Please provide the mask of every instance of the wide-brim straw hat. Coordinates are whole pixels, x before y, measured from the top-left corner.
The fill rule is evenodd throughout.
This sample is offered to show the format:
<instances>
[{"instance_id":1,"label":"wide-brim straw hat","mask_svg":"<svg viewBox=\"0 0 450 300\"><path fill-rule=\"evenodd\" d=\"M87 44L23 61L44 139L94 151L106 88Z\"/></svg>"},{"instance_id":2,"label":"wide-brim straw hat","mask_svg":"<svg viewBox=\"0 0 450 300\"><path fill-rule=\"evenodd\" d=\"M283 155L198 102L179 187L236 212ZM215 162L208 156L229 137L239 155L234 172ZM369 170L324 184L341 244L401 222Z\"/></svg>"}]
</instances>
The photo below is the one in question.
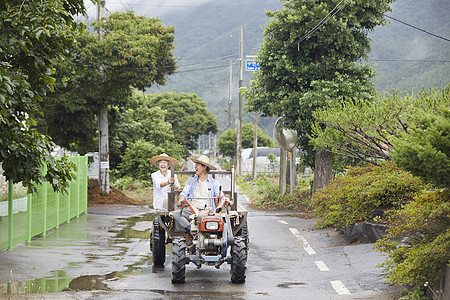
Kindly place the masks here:
<instances>
[{"instance_id":1,"label":"wide-brim straw hat","mask_svg":"<svg viewBox=\"0 0 450 300\"><path fill-rule=\"evenodd\" d=\"M210 160L209 157L205 156L206 155L202 155L197 159L193 158L189 158L195 163L199 163L210 168L212 170L216 170L216 167L215 167L210 164Z\"/></svg>"},{"instance_id":2,"label":"wide-brim straw hat","mask_svg":"<svg viewBox=\"0 0 450 300\"><path fill-rule=\"evenodd\" d=\"M165 153L163 153L160 155L155 156L150 159L150 163L155 166L157 166L157 162L163 160L169 161L170 162L170 166L174 166L179 163L178 162L175 158L171 157Z\"/></svg>"}]
</instances>

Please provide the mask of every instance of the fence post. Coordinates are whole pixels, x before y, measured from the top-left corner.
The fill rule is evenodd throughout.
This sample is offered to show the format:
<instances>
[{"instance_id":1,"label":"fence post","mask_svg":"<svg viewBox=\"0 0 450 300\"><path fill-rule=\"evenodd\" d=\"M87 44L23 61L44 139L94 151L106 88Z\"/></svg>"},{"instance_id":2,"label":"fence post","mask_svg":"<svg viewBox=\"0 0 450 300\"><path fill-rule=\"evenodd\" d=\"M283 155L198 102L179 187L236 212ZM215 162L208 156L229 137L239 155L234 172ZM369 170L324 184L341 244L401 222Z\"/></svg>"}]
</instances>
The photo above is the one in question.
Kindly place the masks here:
<instances>
[{"instance_id":1,"label":"fence post","mask_svg":"<svg viewBox=\"0 0 450 300\"><path fill-rule=\"evenodd\" d=\"M57 192L55 193L56 199L56 228L59 228L60 222L60 196L61 192Z\"/></svg>"},{"instance_id":2,"label":"fence post","mask_svg":"<svg viewBox=\"0 0 450 300\"><path fill-rule=\"evenodd\" d=\"M77 186L77 218L79 218L80 214L80 186L81 186L80 182L81 164L80 162L81 156L77 155L79 156L76 156L77 174L77 180L76 178Z\"/></svg>"},{"instance_id":3,"label":"fence post","mask_svg":"<svg viewBox=\"0 0 450 300\"><path fill-rule=\"evenodd\" d=\"M88 173L88 157L85 155L83 158L83 173L82 175L84 179L83 192L83 213L87 213L88 192L88 187L89 181L87 171Z\"/></svg>"},{"instance_id":4,"label":"fence post","mask_svg":"<svg viewBox=\"0 0 450 300\"><path fill-rule=\"evenodd\" d=\"M29 243L31 242L32 232L32 193L28 193L27 196L27 242Z\"/></svg>"},{"instance_id":5,"label":"fence post","mask_svg":"<svg viewBox=\"0 0 450 300\"><path fill-rule=\"evenodd\" d=\"M71 215L70 217L71 203L71 186L68 187L67 198L68 198L67 205L67 223L70 223Z\"/></svg>"},{"instance_id":6,"label":"fence post","mask_svg":"<svg viewBox=\"0 0 450 300\"><path fill-rule=\"evenodd\" d=\"M8 183L8 251L12 251L13 243L13 181L9 180Z\"/></svg>"},{"instance_id":7,"label":"fence post","mask_svg":"<svg viewBox=\"0 0 450 300\"><path fill-rule=\"evenodd\" d=\"M48 182L44 182L43 185L43 231L42 235L45 236L47 235L47 192Z\"/></svg>"}]
</instances>

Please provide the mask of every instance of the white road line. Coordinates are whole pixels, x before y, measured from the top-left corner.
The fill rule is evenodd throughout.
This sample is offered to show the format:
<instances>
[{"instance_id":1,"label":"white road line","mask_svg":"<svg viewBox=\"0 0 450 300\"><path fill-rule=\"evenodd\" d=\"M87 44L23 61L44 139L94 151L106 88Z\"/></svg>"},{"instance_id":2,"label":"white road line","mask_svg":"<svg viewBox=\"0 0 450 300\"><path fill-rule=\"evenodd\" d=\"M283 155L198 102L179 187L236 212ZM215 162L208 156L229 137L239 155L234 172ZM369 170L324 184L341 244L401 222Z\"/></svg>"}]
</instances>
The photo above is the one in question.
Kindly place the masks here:
<instances>
[{"instance_id":1,"label":"white road line","mask_svg":"<svg viewBox=\"0 0 450 300\"><path fill-rule=\"evenodd\" d=\"M316 261L314 262L321 272L322 271L329 271L329 269L323 261Z\"/></svg>"},{"instance_id":2,"label":"white road line","mask_svg":"<svg viewBox=\"0 0 450 300\"><path fill-rule=\"evenodd\" d=\"M287 224L289 223L283 220L278 220L279 223L283 224Z\"/></svg>"},{"instance_id":3,"label":"white road line","mask_svg":"<svg viewBox=\"0 0 450 300\"><path fill-rule=\"evenodd\" d=\"M310 255L316 254L316 253L309 244L306 240L300 233L296 228L289 228L289 229L296 237L301 243L302 241L302 245L305 251Z\"/></svg>"},{"instance_id":4,"label":"white road line","mask_svg":"<svg viewBox=\"0 0 450 300\"><path fill-rule=\"evenodd\" d=\"M336 280L338 281L332 281L330 282L337 293L341 295L346 295L351 294L350 292L344 285L340 280Z\"/></svg>"}]
</instances>

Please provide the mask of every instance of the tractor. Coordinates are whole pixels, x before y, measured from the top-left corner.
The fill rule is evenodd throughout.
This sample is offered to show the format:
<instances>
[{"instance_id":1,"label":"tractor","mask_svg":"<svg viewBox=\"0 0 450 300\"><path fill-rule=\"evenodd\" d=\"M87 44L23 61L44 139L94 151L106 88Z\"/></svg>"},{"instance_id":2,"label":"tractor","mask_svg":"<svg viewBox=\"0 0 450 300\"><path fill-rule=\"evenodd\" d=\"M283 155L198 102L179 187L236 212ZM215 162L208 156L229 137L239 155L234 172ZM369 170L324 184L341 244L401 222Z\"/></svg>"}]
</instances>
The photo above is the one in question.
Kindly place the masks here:
<instances>
[{"instance_id":1,"label":"tractor","mask_svg":"<svg viewBox=\"0 0 450 300\"><path fill-rule=\"evenodd\" d=\"M245 282L246 263L249 243L247 221L247 211L240 206L237 201L237 193L235 189L234 169L230 171L215 170L210 172L211 176L221 175L231 175L231 189L222 193L226 196L214 198L216 209L199 209L192 205L190 201L185 200L182 209L190 209L192 213L190 217L191 231L193 238L183 229L178 229L174 220L174 214L179 212L174 209L181 191L172 189L168 196L168 210L158 210L153 222L153 226L150 236L150 248L153 254L153 265L158 266L163 266L166 259L166 244L172 243L172 263L171 282L175 284L185 282L186 265L192 263L199 269L204 265L219 269L223 263L230 264L232 283L241 283ZM194 175L195 171L172 171L172 174L183 174Z\"/></svg>"}]
</instances>

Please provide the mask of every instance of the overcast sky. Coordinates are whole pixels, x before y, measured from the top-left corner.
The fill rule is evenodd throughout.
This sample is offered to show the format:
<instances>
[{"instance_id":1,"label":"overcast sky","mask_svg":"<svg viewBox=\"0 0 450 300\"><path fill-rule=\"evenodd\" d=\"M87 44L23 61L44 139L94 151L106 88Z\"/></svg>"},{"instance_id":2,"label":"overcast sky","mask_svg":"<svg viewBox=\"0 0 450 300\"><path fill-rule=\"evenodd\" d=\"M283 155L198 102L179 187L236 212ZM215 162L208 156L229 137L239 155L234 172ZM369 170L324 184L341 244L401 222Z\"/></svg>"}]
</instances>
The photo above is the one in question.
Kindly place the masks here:
<instances>
[{"instance_id":1,"label":"overcast sky","mask_svg":"<svg viewBox=\"0 0 450 300\"><path fill-rule=\"evenodd\" d=\"M112 12L119 11L134 10L136 14L140 14L140 12L145 11L145 15L151 17L164 15L167 11L180 10L193 7L198 6L209 1L210 0L106 0L107 15ZM89 0L84 0L90 20L97 18L97 7Z\"/></svg>"}]
</instances>

